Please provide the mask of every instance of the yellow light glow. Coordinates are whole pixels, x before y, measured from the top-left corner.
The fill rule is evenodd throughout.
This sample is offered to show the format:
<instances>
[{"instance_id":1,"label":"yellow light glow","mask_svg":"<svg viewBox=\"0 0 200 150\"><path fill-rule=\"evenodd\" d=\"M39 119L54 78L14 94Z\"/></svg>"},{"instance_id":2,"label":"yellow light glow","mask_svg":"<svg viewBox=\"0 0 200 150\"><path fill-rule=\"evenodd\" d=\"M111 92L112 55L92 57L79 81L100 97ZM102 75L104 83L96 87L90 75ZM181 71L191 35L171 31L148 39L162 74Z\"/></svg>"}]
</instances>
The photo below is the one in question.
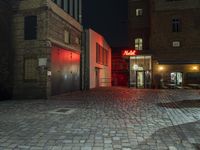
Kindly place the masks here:
<instances>
[{"instance_id":1,"label":"yellow light glow","mask_svg":"<svg viewBox=\"0 0 200 150\"><path fill-rule=\"evenodd\" d=\"M158 70L159 68L159 71L163 71L164 69L164 67L163 66L159 66Z\"/></svg>"},{"instance_id":2,"label":"yellow light glow","mask_svg":"<svg viewBox=\"0 0 200 150\"><path fill-rule=\"evenodd\" d=\"M198 66L194 66L193 65L192 70L197 71L198 70Z\"/></svg>"}]
</instances>

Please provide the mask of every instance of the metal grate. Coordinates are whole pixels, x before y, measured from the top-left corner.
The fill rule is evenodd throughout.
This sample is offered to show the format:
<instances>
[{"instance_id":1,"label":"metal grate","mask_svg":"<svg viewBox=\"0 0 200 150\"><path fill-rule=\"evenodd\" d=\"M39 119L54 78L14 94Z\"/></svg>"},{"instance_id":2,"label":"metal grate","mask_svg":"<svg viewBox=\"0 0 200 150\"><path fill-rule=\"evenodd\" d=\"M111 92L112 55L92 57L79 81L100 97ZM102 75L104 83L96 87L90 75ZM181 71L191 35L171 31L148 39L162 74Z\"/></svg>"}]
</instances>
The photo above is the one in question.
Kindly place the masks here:
<instances>
[{"instance_id":1,"label":"metal grate","mask_svg":"<svg viewBox=\"0 0 200 150\"><path fill-rule=\"evenodd\" d=\"M50 113L55 114L61 114L66 115L74 113L76 110L77 109L71 108L60 108L56 109L52 111L48 112Z\"/></svg>"}]
</instances>

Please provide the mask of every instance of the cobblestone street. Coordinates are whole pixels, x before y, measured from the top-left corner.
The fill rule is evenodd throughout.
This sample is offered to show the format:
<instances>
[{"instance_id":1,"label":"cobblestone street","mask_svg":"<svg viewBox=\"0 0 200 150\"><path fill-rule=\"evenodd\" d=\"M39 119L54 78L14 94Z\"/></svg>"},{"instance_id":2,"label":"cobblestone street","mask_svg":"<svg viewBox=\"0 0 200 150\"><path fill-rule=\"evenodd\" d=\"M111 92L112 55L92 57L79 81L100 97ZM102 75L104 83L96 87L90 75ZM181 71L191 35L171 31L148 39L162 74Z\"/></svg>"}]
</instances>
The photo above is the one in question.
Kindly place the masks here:
<instances>
[{"instance_id":1,"label":"cobblestone street","mask_svg":"<svg viewBox=\"0 0 200 150\"><path fill-rule=\"evenodd\" d=\"M0 101L0 150L28 150L81 150L194 150L200 150L200 90L142 90L117 87L111 88L103 88L82 92L75 92L53 97L49 100L18 100Z\"/></svg>"}]
</instances>

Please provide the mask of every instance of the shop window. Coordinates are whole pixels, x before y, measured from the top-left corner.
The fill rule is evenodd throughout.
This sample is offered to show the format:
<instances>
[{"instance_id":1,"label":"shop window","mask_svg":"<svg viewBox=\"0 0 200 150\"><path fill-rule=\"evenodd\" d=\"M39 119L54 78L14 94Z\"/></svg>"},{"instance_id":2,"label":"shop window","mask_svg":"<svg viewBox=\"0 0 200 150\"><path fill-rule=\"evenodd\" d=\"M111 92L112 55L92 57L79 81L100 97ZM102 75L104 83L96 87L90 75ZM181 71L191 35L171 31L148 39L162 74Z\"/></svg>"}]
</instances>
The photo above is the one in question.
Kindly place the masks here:
<instances>
[{"instance_id":1,"label":"shop window","mask_svg":"<svg viewBox=\"0 0 200 150\"><path fill-rule=\"evenodd\" d=\"M29 81L36 80L37 78L37 59L33 58L25 58L24 61L24 79L25 81Z\"/></svg>"},{"instance_id":2,"label":"shop window","mask_svg":"<svg viewBox=\"0 0 200 150\"><path fill-rule=\"evenodd\" d=\"M37 38L37 16L26 16L24 19L24 39L27 40L33 40Z\"/></svg>"},{"instance_id":3,"label":"shop window","mask_svg":"<svg viewBox=\"0 0 200 150\"><path fill-rule=\"evenodd\" d=\"M186 73L185 77L186 81L186 83L200 83L200 73L198 72L190 72Z\"/></svg>"},{"instance_id":4,"label":"shop window","mask_svg":"<svg viewBox=\"0 0 200 150\"><path fill-rule=\"evenodd\" d=\"M135 41L135 50L143 50L143 39L141 38L136 38Z\"/></svg>"},{"instance_id":5,"label":"shop window","mask_svg":"<svg viewBox=\"0 0 200 150\"><path fill-rule=\"evenodd\" d=\"M176 85L182 85L183 77L181 76L183 76L181 72L173 72L170 74L171 82L172 83L174 83Z\"/></svg>"}]
</instances>

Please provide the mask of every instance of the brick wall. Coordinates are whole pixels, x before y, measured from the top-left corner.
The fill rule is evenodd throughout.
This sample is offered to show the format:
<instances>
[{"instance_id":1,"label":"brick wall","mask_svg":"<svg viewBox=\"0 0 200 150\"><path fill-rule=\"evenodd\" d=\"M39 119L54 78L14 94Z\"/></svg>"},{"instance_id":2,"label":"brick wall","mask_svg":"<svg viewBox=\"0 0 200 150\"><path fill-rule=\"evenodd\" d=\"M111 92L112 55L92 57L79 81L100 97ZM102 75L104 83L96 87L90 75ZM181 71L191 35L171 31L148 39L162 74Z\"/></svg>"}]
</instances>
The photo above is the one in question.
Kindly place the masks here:
<instances>
[{"instance_id":1,"label":"brick wall","mask_svg":"<svg viewBox=\"0 0 200 150\"><path fill-rule=\"evenodd\" d=\"M199 38L200 31L200 27L198 24L197 18L199 18L200 10L200 9L184 9L186 10L172 11L160 11L158 12L156 11L152 13L151 30L151 39L150 37L151 44L151 48L154 52L157 59L164 60L171 60L182 61L186 60L188 61L199 60L200 56L199 49L200 51L200 44L198 40ZM175 17L180 18L181 22L181 31L179 32L172 32L172 19ZM172 44L173 41L180 41L180 47L173 47Z\"/></svg>"},{"instance_id":2,"label":"brick wall","mask_svg":"<svg viewBox=\"0 0 200 150\"><path fill-rule=\"evenodd\" d=\"M55 44L60 47L80 52L80 43L77 44L77 37L80 38L82 28L80 24L74 19L67 14L50 0L24 0L20 1L15 1L13 4L13 9L14 13L12 21L13 34L12 35L13 47L15 51L14 70L14 98L44 98L48 97L51 93L51 81L47 75L47 71L51 71L51 53L52 45ZM24 58L35 57L33 58L37 60L37 64L39 58L47 58L47 66L44 68L37 66L36 69L36 80L33 82L28 82L24 80ZM37 40L24 40L24 16L35 15L37 16ZM65 29L70 31L71 37L70 44L64 43L64 31Z\"/></svg>"}]
</instances>

